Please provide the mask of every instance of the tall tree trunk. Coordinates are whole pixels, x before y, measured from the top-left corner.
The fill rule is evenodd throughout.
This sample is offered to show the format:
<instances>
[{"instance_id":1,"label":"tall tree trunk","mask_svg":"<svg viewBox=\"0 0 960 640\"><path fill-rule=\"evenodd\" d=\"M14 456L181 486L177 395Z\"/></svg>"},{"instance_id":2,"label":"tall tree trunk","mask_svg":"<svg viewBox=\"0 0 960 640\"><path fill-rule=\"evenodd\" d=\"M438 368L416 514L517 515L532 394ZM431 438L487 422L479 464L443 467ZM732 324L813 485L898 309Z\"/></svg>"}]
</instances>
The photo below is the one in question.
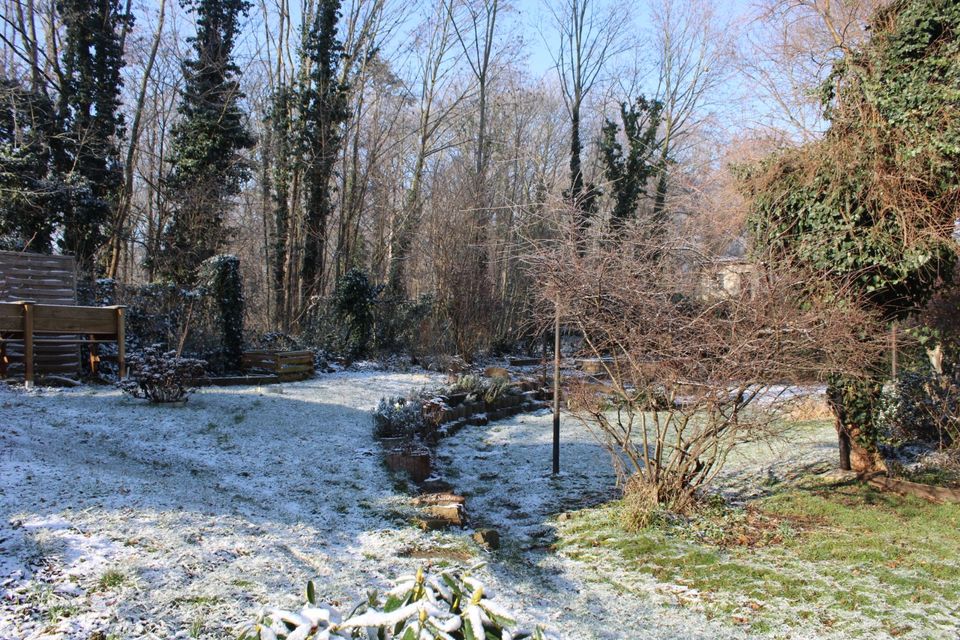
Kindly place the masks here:
<instances>
[{"instance_id":1,"label":"tall tree trunk","mask_svg":"<svg viewBox=\"0 0 960 640\"><path fill-rule=\"evenodd\" d=\"M139 138L148 84L154 66L162 35L165 18L166 0L160 0L157 25L144 73L140 84L134 116L129 135L129 141L125 157L123 190L112 227L109 243L110 253L107 274L108 279L116 277L122 255L124 231L132 207L134 174L136 157L139 146ZM124 26L124 39L128 28ZM129 0L127 6L129 11Z\"/></svg>"},{"instance_id":2,"label":"tall tree trunk","mask_svg":"<svg viewBox=\"0 0 960 640\"><path fill-rule=\"evenodd\" d=\"M661 144L660 157L657 163L657 181L656 185L652 220L654 232L663 231L662 226L665 221L665 208L668 183L668 167L670 159L673 130L673 116L668 113L664 120L664 136Z\"/></svg>"},{"instance_id":3,"label":"tall tree trunk","mask_svg":"<svg viewBox=\"0 0 960 640\"><path fill-rule=\"evenodd\" d=\"M388 266L387 289L391 296L402 297L406 294L405 285L405 277L406 265L415 232L419 223L421 203L420 194L425 162L426 142L422 139L415 165L411 185L406 193L399 223L393 228L390 239Z\"/></svg>"}]
</instances>

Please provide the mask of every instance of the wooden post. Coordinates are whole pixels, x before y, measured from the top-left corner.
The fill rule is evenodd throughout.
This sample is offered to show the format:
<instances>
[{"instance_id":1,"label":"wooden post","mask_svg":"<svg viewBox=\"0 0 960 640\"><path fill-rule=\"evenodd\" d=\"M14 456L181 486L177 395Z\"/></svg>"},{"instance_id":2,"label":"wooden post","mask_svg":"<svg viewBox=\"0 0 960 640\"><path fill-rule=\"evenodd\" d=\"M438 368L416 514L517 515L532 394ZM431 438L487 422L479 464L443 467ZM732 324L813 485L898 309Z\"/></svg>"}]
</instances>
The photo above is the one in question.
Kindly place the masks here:
<instances>
[{"instance_id":1,"label":"wooden post","mask_svg":"<svg viewBox=\"0 0 960 640\"><path fill-rule=\"evenodd\" d=\"M97 364L99 360L98 351L98 346L95 335L88 335L89 341L88 345L90 372L93 377L97 374Z\"/></svg>"},{"instance_id":2,"label":"wooden post","mask_svg":"<svg viewBox=\"0 0 960 640\"><path fill-rule=\"evenodd\" d=\"M125 326L124 307L119 305L116 309L116 333L118 349L118 372L121 379L126 378L125 347Z\"/></svg>"},{"instance_id":3,"label":"wooden post","mask_svg":"<svg viewBox=\"0 0 960 640\"><path fill-rule=\"evenodd\" d=\"M554 344L555 349L554 358L554 386L553 409L553 475L559 474L560 469L560 345L561 341L560 336L560 319L559 300L555 304L555 329Z\"/></svg>"},{"instance_id":4,"label":"wooden post","mask_svg":"<svg viewBox=\"0 0 960 640\"><path fill-rule=\"evenodd\" d=\"M25 387L29 389L34 386L34 345L33 340L34 318L34 302L22 301L21 304L23 311L23 335L24 349Z\"/></svg>"}]
</instances>

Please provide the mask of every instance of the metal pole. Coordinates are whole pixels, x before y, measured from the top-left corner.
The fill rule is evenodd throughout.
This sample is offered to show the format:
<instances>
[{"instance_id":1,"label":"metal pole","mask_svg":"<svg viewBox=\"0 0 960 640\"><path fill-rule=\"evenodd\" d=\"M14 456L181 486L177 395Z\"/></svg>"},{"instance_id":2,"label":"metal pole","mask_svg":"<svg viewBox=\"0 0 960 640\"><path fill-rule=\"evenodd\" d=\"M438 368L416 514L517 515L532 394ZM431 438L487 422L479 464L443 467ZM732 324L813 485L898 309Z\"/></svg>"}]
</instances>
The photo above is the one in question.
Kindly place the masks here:
<instances>
[{"instance_id":1,"label":"metal pole","mask_svg":"<svg viewBox=\"0 0 960 640\"><path fill-rule=\"evenodd\" d=\"M897 332L898 328L896 320L891 325L891 348L892 350L891 367L892 380L896 380L898 375L898 355Z\"/></svg>"},{"instance_id":2,"label":"metal pole","mask_svg":"<svg viewBox=\"0 0 960 640\"><path fill-rule=\"evenodd\" d=\"M553 475L559 474L560 468L560 319L559 300L555 304L555 328L554 345L555 349L554 358L554 385L553 408Z\"/></svg>"}]
</instances>

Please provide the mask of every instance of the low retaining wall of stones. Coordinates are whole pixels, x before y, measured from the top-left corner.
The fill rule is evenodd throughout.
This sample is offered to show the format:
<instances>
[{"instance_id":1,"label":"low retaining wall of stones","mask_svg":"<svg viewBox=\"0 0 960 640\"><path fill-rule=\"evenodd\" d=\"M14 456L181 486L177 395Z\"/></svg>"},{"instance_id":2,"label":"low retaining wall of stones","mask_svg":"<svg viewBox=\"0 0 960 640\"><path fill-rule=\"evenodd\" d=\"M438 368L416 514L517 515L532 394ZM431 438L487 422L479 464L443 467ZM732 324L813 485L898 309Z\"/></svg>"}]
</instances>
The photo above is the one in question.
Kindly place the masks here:
<instances>
[{"instance_id":1,"label":"low retaining wall of stones","mask_svg":"<svg viewBox=\"0 0 960 640\"><path fill-rule=\"evenodd\" d=\"M432 530L454 526L461 527L466 524L466 510L465 499L454 492L452 486L433 474L432 448L421 444L419 440L385 439L380 443L384 446L384 462L391 471L406 473L418 487L420 495L412 499L412 503L422 514L416 521L422 528ZM466 425L481 425L525 412L535 411L548 406L544 401L550 394L534 381L523 381L515 385L516 391L490 401L479 399L467 400L467 394L453 394L438 397L424 405L425 418L439 425L428 440L435 444L440 438L450 436ZM490 548L496 548L500 542L495 532L486 532L477 541Z\"/></svg>"},{"instance_id":2,"label":"low retaining wall of stones","mask_svg":"<svg viewBox=\"0 0 960 640\"><path fill-rule=\"evenodd\" d=\"M441 437L450 435L460 428L467 425L481 425L493 421L504 419L520 413L538 410L546 406L543 401L544 393L538 389L515 394L508 394L491 401L481 399L470 401L462 400L450 407L451 397L439 397L440 403L425 405L425 411L429 414L428 419L439 425L438 432Z\"/></svg>"}]
</instances>

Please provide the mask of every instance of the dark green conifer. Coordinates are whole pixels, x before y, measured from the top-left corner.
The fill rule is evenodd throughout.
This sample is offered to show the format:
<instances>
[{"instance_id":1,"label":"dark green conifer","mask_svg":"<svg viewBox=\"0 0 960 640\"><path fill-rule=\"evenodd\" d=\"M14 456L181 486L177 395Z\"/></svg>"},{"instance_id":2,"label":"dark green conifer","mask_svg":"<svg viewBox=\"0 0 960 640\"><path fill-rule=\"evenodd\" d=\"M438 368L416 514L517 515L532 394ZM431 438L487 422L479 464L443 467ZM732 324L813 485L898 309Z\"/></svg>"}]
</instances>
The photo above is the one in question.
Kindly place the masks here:
<instances>
[{"instance_id":1,"label":"dark green conifer","mask_svg":"<svg viewBox=\"0 0 960 640\"><path fill-rule=\"evenodd\" d=\"M200 263L219 252L226 238L225 215L231 199L239 193L250 172L249 165L242 152L256 143L248 129L241 102L244 97L239 85L240 70L233 61L232 53L242 18L251 6L246 0L196 0L184 3L196 14L197 34L191 40L195 56L183 64L185 82L179 110L181 119L174 128L170 172L165 186L168 199L173 205L172 220L164 231L160 255L153 257L160 275L175 282L193 283Z\"/></svg>"},{"instance_id":2,"label":"dark green conifer","mask_svg":"<svg viewBox=\"0 0 960 640\"><path fill-rule=\"evenodd\" d=\"M117 203L122 180L119 144L124 134L124 120L120 110L123 58L120 30L132 19L122 11L118 0L59 0L56 5L64 27L62 64L63 74L57 106L61 134L51 139L57 169L70 189L70 196L62 211L63 234L60 243L61 250L76 256L81 273L91 274L96 271L95 257L105 240L109 223Z\"/></svg>"}]
</instances>

